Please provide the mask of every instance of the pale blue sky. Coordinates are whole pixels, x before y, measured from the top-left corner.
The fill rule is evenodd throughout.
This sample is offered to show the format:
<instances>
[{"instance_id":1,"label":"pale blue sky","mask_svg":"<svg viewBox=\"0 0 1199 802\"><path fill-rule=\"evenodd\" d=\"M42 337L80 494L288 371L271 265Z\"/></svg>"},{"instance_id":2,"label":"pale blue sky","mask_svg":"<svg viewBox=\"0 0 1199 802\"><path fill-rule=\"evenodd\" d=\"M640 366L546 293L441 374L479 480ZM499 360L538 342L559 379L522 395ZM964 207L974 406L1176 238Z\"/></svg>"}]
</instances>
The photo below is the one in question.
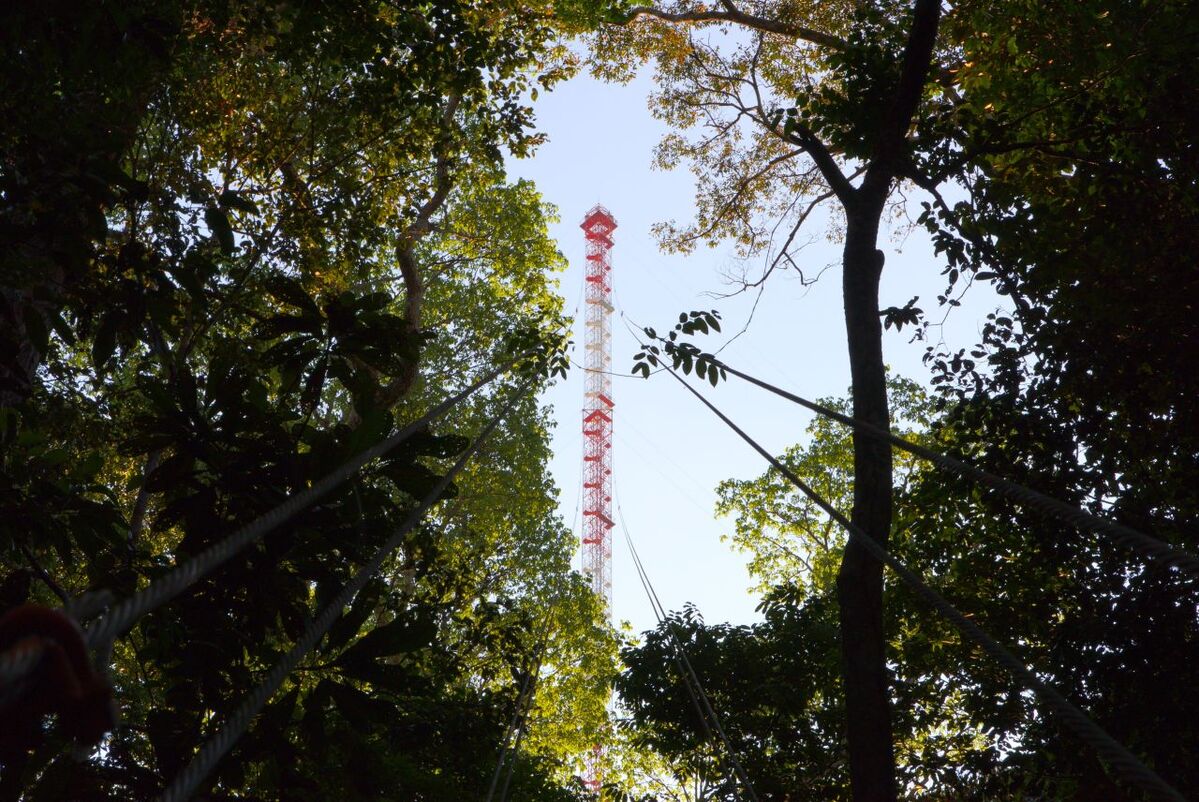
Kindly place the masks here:
<instances>
[{"instance_id":1,"label":"pale blue sky","mask_svg":"<svg viewBox=\"0 0 1199 802\"><path fill-rule=\"evenodd\" d=\"M618 317L614 320L613 370L627 373L638 348L619 317L620 310L637 323L668 330L682 310L718 308L724 317L724 335L700 346L716 348L745 324L753 297L712 300L703 293L729 291L723 275L741 269L730 249L700 250L686 257L659 254L649 230L653 223L669 219L688 220L692 209L692 176L685 170L665 172L651 168L653 148L665 129L646 108L652 83L647 73L629 85L608 85L582 75L541 96L536 105L539 127L550 136L532 159L509 162L511 174L534 180L545 199L559 207L562 220L551 231L571 265L560 286L570 312L581 296L583 237L578 225L588 208L602 202L618 220L612 259ZM615 403L614 473L617 497L640 554L667 610L694 601L708 622L749 623L757 618L744 556L720 541L732 521L714 519L715 488L722 479L756 477L766 463L666 375L648 379L613 377ZM850 382L842 315L839 266L832 269L814 286L806 288L790 274L776 274L770 280L747 332L720 354L731 365L809 397L844 394ZM810 414L732 378L715 389L704 385L712 400L775 454L801 439ZM551 468L562 492L560 510L568 523L574 520L580 487L582 371L578 368L545 395L558 420ZM917 294L925 311L932 311L945 280L922 232L915 231L902 244L902 252L890 241L882 286L882 306L900 305ZM613 566L614 617L639 632L655 624L620 533L615 531ZM995 297L975 289L946 325L944 337L956 347L973 345L981 317L995 305ZM908 331L888 332L884 345L887 362L897 371L927 384L922 343L910 344ZM839 245L823 241L824 221L812 221L810 230L820 240L803 251L803 262L814 273L839 259ZM574 338L582 342L581 324Z\"/></svg>"}]
</instances>

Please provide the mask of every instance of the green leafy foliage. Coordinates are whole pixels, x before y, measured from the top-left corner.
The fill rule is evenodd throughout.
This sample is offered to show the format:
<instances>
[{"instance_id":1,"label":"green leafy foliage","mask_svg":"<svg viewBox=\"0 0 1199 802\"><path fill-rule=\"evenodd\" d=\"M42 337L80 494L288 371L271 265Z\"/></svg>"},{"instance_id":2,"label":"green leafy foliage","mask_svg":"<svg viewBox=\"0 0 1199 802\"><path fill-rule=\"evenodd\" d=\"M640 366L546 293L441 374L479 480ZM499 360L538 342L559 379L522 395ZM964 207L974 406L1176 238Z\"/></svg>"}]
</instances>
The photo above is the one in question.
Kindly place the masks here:
<instances>
[{"instance_id":1,"label":"green leafy foliage","mask_svg":"<svg viewBox=\"0 0 1199 802\"><path fill-rule=\"evenodd\" d=\"M939 344L917 301L879 311L884 325L925 340L944 443L998 472L1193 549L1196 542L1194 372L1182 370L1195 341L1195 273L1184 256L1196 250L1195 88L1178 66L1195 61L1194 13L1187 4L1052 3L1015 0L942 5L944 15L913 123L889 156L896 178L928 193L919 222L929 230L947 283L937 302L950 310L973 281L991 281L1007 305L987 316L974 349ZM835 195L844 202L847 278L855 242L853 195L869 185L904 56L910 11L930 4L667 4L639 12L622 30L601 32L596 57L601 75L625 78L639 58L654 60L659 89L652 108L673 127L657 151L662 167L689 166L697 178L696 220L658 228L666 247L685 250L726 237L766 262L763 274L743 283L756 287L776 269L801 268L788 251L816 204ZM892 526L892 537L1002 640L1019 645L1029 660L1186 794L1196 786L1183 743L1193 743L1195 713L1169 683L1153 685L1151 664L1187 686L1199 622L1192 592L1131 557L952 481L926 475L896 495L911 540ZM907 698L909 677L929 695L961 689L951 708L988 727L991 752L922 749L918 763L938 771L903 788L958 798L1137 798L1034 708L945 634L908 620L895 685L897 713L928 710L930 696ZM745 522L763 571L781 571L790 558L756 534L809 523L785 493L764 483L746 491ZM635 372L705 360L651 331L654 347L637 356ZM968 548L948 537L958 525L975 534ZM839 186L823 161L842 171L853 192ZM827 587L830 564L810 568Z\"/></svg>"},{"instance_id":2,"label":"green leafy foliage","mask_svg":"<svg viewBox=\"0 0 1199 802\"><path fill-rule=\"evenodd\" d=\"M1199 438L1191 408L1196 391L1193 373L1176 369L1195 336L1194 277L1176 257L1196 245L1194 86L1179 84L1175 65L1194 60L1194 17L1179 3L1142 8L1095 1L1060 9L1037 2L963 5L951 23L962 44L961 81L965 97L954 114L935 121L946 147L930 153L925 170L934 175L960 171L970 192L959 202L929 204L922 218L944 259L949 289L972 278L992 281L1008 307L989 315L970 354L930 347L927 358L964 450L995 470L1193 549L1196 543L1195 455ZM984 525L995 540L962 557L964 565L1002 564L1002 554L1019 555L1003 588L980 582L980 588L1037 611L1021 621L1022 637L1040 656L1039 666L1059 679L1103 725L1142 754L1186 795L1199 781L1177 748L1194 737L1189 704L1149 677L1171 676L1186 684L1198 626L1192 593L1118 549L1093 542L1023 511L992 502L987 509L1000 523ZM1034 725L1022 736L1014 776L1044 777L1045 793L1074 798L1126 795L1050 726Z\"/></svg>"},{"instance_id":3,"label":"green leafy foliage","mask_svg":"<svg viewBox=\"0 0 1199 802\"><path fill-rule=\"evenodd\" d=\"M845 794L845 776L838 770L844 748L840 737L836 611L827 598L801 609L772 603L766 607L766 622L753 626L705 625L697 610L690 607L670 616L666 624L645 634L644 643L621 653L627 667L617 684L629 711L628 725L637 741L668 756L673 765L686 767L687 774L698 777L706 789L705 799L735 800L743 796L716 740L706 738L695 708L682 683L671 636L678 637L721 720L723 726L760 799L809 798L838 798Z\"/></svg>"},{"instance_id":4,"label":"green leafy foliage","mask_svg":"<svg viewBox=\"0 0 1199 802\"><path fill-rule=\"evenodd\" d=\"M845 712L839 671L840 653L836 585L845 532L774 469L750 480L727 480L719 486L718 514L733 518L732 544L750 555L749 570L761 583L763 622L747 628L704 624L695 610L685 610L671 620L726 727L761 799L849 798L843 723ZM1015 725L1024 710L1007 696L1006 717L983 718L971 698L990 699L1008 690L1001 671L986 665L917 599L896 590L886 618L890 678L897 701L896 727L900 777L914 799L940 795L967 798L986 786L995 768L992 748L1000 739L996 730ZM684 765L706 765L726 783L712 798L737 799L728 770L703 762L716 746L700 737L694 712L670 664L669 631L665 625L646 635L644 644L624 651L627 670L620 681L640 739ZM970 571L944 571L961 539L949 514L913 531L913 522L932 516L926 486L927 468L909 457L898 461L895 479L899 512L892 537L897 550L924 570L931 564L944 592L954 597L970 580ZM808 426L808 440L787 450L779 459L840 510L852 505L853 445L849 429L819 416ZM899 434L932 446L928 397L914 381L892 378L888 384ZM846 414L851 406L844 399L821 399L822 404ZM971 589L967 594L975 611L988 604Z\"/></svg>"},{"instance_id":5,"label":"green leafy foliage","mask_svg":"<svg viewBox=\"0 0 1199 802\"><path fill-rule=\"evenodd\" d=\"M142 799L156 796L354 573L366 563L514 391L562 373L564 319L553 276L564 264L545 228L554 211L529 183L506 180L502 153L526 153L540 141L524 98L531 85L550 87L568 66L552 37L549 7L456 1L431 7L371 2L325 4L103 3L5 7L0 17L6 87L0 146L0 294L0 584L4 607L103 590L126 597L315 481L496 366L527 350L539 356L495 382L139 623L115 643L110 667L126 723L81 764L55 748L4 756L0 798ZM512 781L521 798L569 801L582 795L571 774L578 727L601 718L615 647L587 588L569 573L572 538L554 511L556 489L546 477L548 415L531 392L349 608L207 781L203 793L217 798L344 799L481 797L523 676L538 662L548 678Z\"/></svg>"},{"instance_id":6,"label":"green leafy foliage","mask_svg":"<svg viewBox=\"0 0 1199 802\"><path fill-rule=\"evenodd\" d=\"M652 369L662 364L663 355L671 360L671 368L689 374L694 370L699 378L708 380L714 388L721 379L727 379L727 373L715 355L701 351L691 343L680 340L680 335L689 336L698 333L707 334L720 331L720 314L717 310L680 313L679 321L665 337L659 337L653 328L645 328L644 333L652 342L642 346L642 350L634 356L632 372L648 379Z\"/></svg>"}]
</instances>

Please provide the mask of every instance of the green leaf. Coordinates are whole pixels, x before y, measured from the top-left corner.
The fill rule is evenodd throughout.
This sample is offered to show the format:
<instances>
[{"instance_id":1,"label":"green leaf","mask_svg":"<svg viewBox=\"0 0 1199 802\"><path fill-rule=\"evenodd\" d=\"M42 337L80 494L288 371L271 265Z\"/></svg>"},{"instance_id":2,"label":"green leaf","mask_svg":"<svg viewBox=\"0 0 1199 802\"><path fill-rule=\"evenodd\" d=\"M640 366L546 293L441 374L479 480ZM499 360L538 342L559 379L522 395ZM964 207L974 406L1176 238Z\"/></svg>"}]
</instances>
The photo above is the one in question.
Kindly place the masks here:
<instances>
[{"instance_id":1,"label":"green leaf","mask_svg":"<svg viewBox=\"0 0 1199 802\"><path fill-rule=\"evenodd\" d=\"M456 456L464 451L470 444L470 439L461 435L434 435L427 431L414 433L404 444L405 453L415 456L431 456L445 459Z\"/></svg>"},{"instance_id":2,"label":"green leaf","mask_svg":"<svg viewBox=\"0 0 1199 802\"><path fill-rule=\"evenodd\" d=\"M384 410L371 410L365 414L358 427L351 432L345 444L346 456L352 456L382 440L389 434L392 424L392 417L390 413Z\"/></svg>"},{"instance_id":3,"label":"green leaf","mask_svg":"<svg viewBox=\"0 0 1199 802\"><path fill-rule=\"evenodd\" d=\"M328 359L323 359L309 375L305 383L300 399L302 408L306 410L314 408L320 399L321 393L324 387L329 365Z\"/></svg>"},{"instance_id":4,"label":"green leaf","mask_svg":"<svg viewBox=\"0 0 1199 802\"><path fill-rule=\"evenodd\" d=\"M218 200L221 207L228 208L247 213L255 216L259 214L259 209L254 203L237 192L232 190L225 190L220 196Z\"/></svg>"},{"instance_id":5,"label":"green leaf","mask_svg":"<svg viewBox=\"0 0 1199 802\"><path fill-rule=\"evenodd\" d=\"M415 651L430 646L437 633L437 628L432 622L420 619L399 618L390 623L370 631L353 645L338 658L337 663L351 663Z\"/></svg>"},{"instance_id":6,"label":"green leaf","mask_svg":"<svg viewBox=\"0 0 1199 802\"><path fill-rule=\"evenodd\" d=\"M421 680L413 675L409 669L403 666L383 664L371 661L364 661L342 666L342 671L345 675L354 679L369 683L373 689L382 689L395 693L410 694L415 686L419 687Z\"/></svg>"},{"instance_id":7,"label":"green leaf","mask_svg":"<svg viewBox=\"0 0 1199 802\"><path fill-rule=\"evenodd\" d=\"M116 347L116 334L121 320L118 313L112 312L102 318L94 338L92 346L92 359L94 367L98 372L103 370L105 364L112 355Z\"/></svg>"},{"instance_id":8,"label":"green leaf","mask_svg":"<svg viewBox=\"0 0 1199 802\"><path fill-rule=\"evenodd\" d=\"M236 243L230 222L225 212L217 206L208 206L205 211L205 222L217 241L223 253L228 256L233 254L236 249Z\"/></svg>"},{"instance_id":9,"label":"green leaf","mask_svg":"<svg viewBox=\"0 0 1199 802\"><path fill-rule=\"evenodd\" d=\"M76 341L74 333L70 326L60 313L56 311L49 316L49 321L52 329L63 341L69 345L74 345Z\"/></svg>"},{"instance_id":10,"label":"green leaf","mask_svg":"<svg viewBox=\"0 0 1199 802\"><path fill-rule=\"evenodd\" d=\"M336 707L343 717L357 729L365 728L380 722L385 707L394 708L356 688L342 683L330 683L328 690Z\"/></svg>"},{"instance_id":11,"label":"green leaf","mask_svg":"<svg viewBox=\"0 0 1199 802\"><path fill-rule=\"evenodd\" d=\"M196 461L190 454L182 453L171 456L160 464L145 480L145 489L150 492L162 492L182 486L187 478L191 476Z\"/></svg>"},{"instance_id":12,"label":"green leaf","mask_svg":"<svg viewBox=\"0 0 1199 802\"><path fill-rule=\"evenodd\" d=\"M267 292L278 301L305 309L319 315L319 309L316 303L304 289L299 281L288 276L277 273L265 279L263 283Z\"/></svg>"},{"instance_id":13,"label":"green leaf","mask_svg":"<svg viewBox=\"0 0 1199 802\"><path fill-rule=\"evenodd\" d=\"M268 750L286 745L286 733L291 723L292 717L295 711L300 689L296 687L281 698L268 705L263 711L255 723L254 734L259 740L260 746Z\"/></svg>"},{"instance_id":14,"label":"green leaf","mask_svg":"<svg viewBox=\"0 0 1199 802\"><path fill-rule=\"evenodd\" d=\"M34 305L25 305L23 319L26 332L31 343L39 354L45 354L48 348L49 340L49 332L41 312Z\"/></svg>"},{"instance_id":15,"label":"green leaf","mask_svg":"<svg viewBox=\"0 0 1199 802\"><path fill-rule=\"evenodd\" d=\"M355 598L348 611L338 619L329 631L327 645L328 649L340 649L356 634L367 619L374 611L384 590L384 583L377 578L371 580Z\"/></svg>"},{"instance_id":16,"label":"green leaf","mask_svg":"<svg viewBox=\"0 0 1199 802\"><path fill-rule=\"evenodd\" d=\"M317 315L313 313L298 315L291 315L281 314L270 317L256 324L253 331L256 338L267 340L274 339L286 333L305 333L315 335L320 335L323 325L323 320Z\"/></svg>"}]
</instances>

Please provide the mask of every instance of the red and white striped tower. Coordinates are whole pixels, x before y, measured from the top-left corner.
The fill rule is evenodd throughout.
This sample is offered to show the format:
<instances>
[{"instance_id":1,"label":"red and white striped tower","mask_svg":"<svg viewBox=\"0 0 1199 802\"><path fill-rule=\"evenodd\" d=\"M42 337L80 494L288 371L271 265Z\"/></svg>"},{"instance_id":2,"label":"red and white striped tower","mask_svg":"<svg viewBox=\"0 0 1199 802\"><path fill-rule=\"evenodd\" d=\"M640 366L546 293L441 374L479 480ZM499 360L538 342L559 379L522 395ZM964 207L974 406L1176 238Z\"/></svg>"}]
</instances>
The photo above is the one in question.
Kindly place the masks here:
<instances>
[{"instance_id":1,"label":"red and white striped tower","mask_svg":"<svg viewBox=\"0 0 1199 802\"><path fill-rule=\"evenodd\" d=\"M601 205L596 205L586 215L581 225L586 237L585 312L585 389L582 427L583 433L583 470L582 567L610 620L612 596L611 566L612 548L612 461L613 403L610 378L611 360L611 319L613 314L610 250L613 245L611 235L618 225L610 212ZM585 781L590 789L598 795L602 780L601 760L603 747L597 742L588 761Z\"/></svg>"}]
</instances>

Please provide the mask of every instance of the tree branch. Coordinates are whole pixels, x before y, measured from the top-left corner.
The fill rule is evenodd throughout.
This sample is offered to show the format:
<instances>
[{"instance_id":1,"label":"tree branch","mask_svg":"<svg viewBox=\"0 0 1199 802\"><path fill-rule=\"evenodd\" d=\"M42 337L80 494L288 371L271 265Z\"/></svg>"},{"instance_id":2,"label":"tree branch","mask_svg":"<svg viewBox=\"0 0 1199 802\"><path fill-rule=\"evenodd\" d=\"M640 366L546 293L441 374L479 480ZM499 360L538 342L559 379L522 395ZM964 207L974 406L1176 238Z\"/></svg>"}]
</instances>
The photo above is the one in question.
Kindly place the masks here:
<instances>
[{"instance_id":1,"label":"tree branch","mask_svg":"<svg viewBox=\"0 0 1199 802\"><path fill-rule=\"evenodd\" d=\"M627 24L641 17L649 17L667 22L683 23L690 22L724 22L738 24L754 30L783 36L838 50L845 49L846 42L829 34L804 26L794 25L744 12L725 0L721 0L725 10L707 9L679 12L670 12L650 6L640 6L630 9L620 23Z\"/></svg>"},{"instance_id":2,"label":"tree branch","mask_svg":"<svg viewBox=\"0 0 1199 802\"><path fill-rule=\"evenodd\" d=\"M444 205L454 185L450 171L453 160L447 148L443 147L436 160L432 194L418 210L415 218L397 240L396 253L406 291L405 315L412 330L419 329L424 292L424 287L413 253L416 243L433 229L431 218ZM442 128L448 133L453 124L453 117L461 101L461 95L451 95L441 116Z\"/></svg>"},{"instance_id":3,"label":"tree branch","mask_svg":"<svg viewBox=\"0 0 1199 802\"><path fill-rule=\"evenodd\" d=\"M997 280L1016 306L1022 322L1028 321L1030 313L1030 304L1020 292L1011 275L1000 268L999 260L994 257L993 248L981 237L977 234L966 230L956 222L957 217L940 192L937 182L922 175L913 167L900 173L901 177L907 178L932 196L936 205L942 212L947 225L952 227L957 234L968 241L980 257L991 263Z\"/></svg>"},{"instance_id":4,"label":"tree branch","mask_svg":"<svg viewBox=\"0 0 1199 802\"><path fill-rule=\"evenodd\" d=\"M803 148L812 159L830 188L842 204L848 206L854 202L857 190L841 170L832 153L822 141L809 129L796 121L792 121L792 133L783 135L790 141Z\"/></svg>"},{"instance_id":5,"label":"tree branch","mask_svg":"<svg viewBox=\"0 0 1199 802\"><path fill-rule=\"evenodd\" d=\"M444 150L437 157L433 194L419 209L415 219L405 232L402 241L415 242L431 231L431 218L444 204L453 185L449 171L452 160ZM461 96L456 94L449 97L441 116L441 124L444 131L448 132L453 125L453 118L461 101Z\"/></svg>"},{"instance_id":6,"label":"tree branch","mask_svg":"<svg viewBox=\"0 0 1199 802\"><path fill-rule=\"evenodd\" d=\"M432 218L444 205L454 185L451 169L454 159L448 141L453 125L453 119L461 101L461 95L455 94L448 98L441 117L444 138L436 159L432 194L419 208L413 221L398 238L395 252L405 289L405 316L409 332L415 337L420 330L425 287L414 254L415 245L433 229ZM391 381L378 388L377 401L382 408L391 408L408 391L416 377L417 366L415 360Z\"/></svg>"},{"instance_id":7,"label":"tree branch","mask_svg":"<svg viewBox=\"0 0 1199 802\"><path fill-rule=\"evenodd\" d=\"M29 548L23 544L18 544L19 549L37 576L65 605L70 603L71 597L59 583L55 581Z\"/></svg>"},{"instance_id":8,"label":"tree branch","mask_svg":"<svg viewBox=\"0 0 1199 802\"><path fill-rule=\"evenodd\" d=\"M930 68L941 14L941 0L916 0L911 31L904 50L901 70L893 101L880 127L873 155L862 185L862 191L867 197L878 198L885 196L896 173L902 156L902 146L920 101Z\"/></svg>"}]
</instances>

